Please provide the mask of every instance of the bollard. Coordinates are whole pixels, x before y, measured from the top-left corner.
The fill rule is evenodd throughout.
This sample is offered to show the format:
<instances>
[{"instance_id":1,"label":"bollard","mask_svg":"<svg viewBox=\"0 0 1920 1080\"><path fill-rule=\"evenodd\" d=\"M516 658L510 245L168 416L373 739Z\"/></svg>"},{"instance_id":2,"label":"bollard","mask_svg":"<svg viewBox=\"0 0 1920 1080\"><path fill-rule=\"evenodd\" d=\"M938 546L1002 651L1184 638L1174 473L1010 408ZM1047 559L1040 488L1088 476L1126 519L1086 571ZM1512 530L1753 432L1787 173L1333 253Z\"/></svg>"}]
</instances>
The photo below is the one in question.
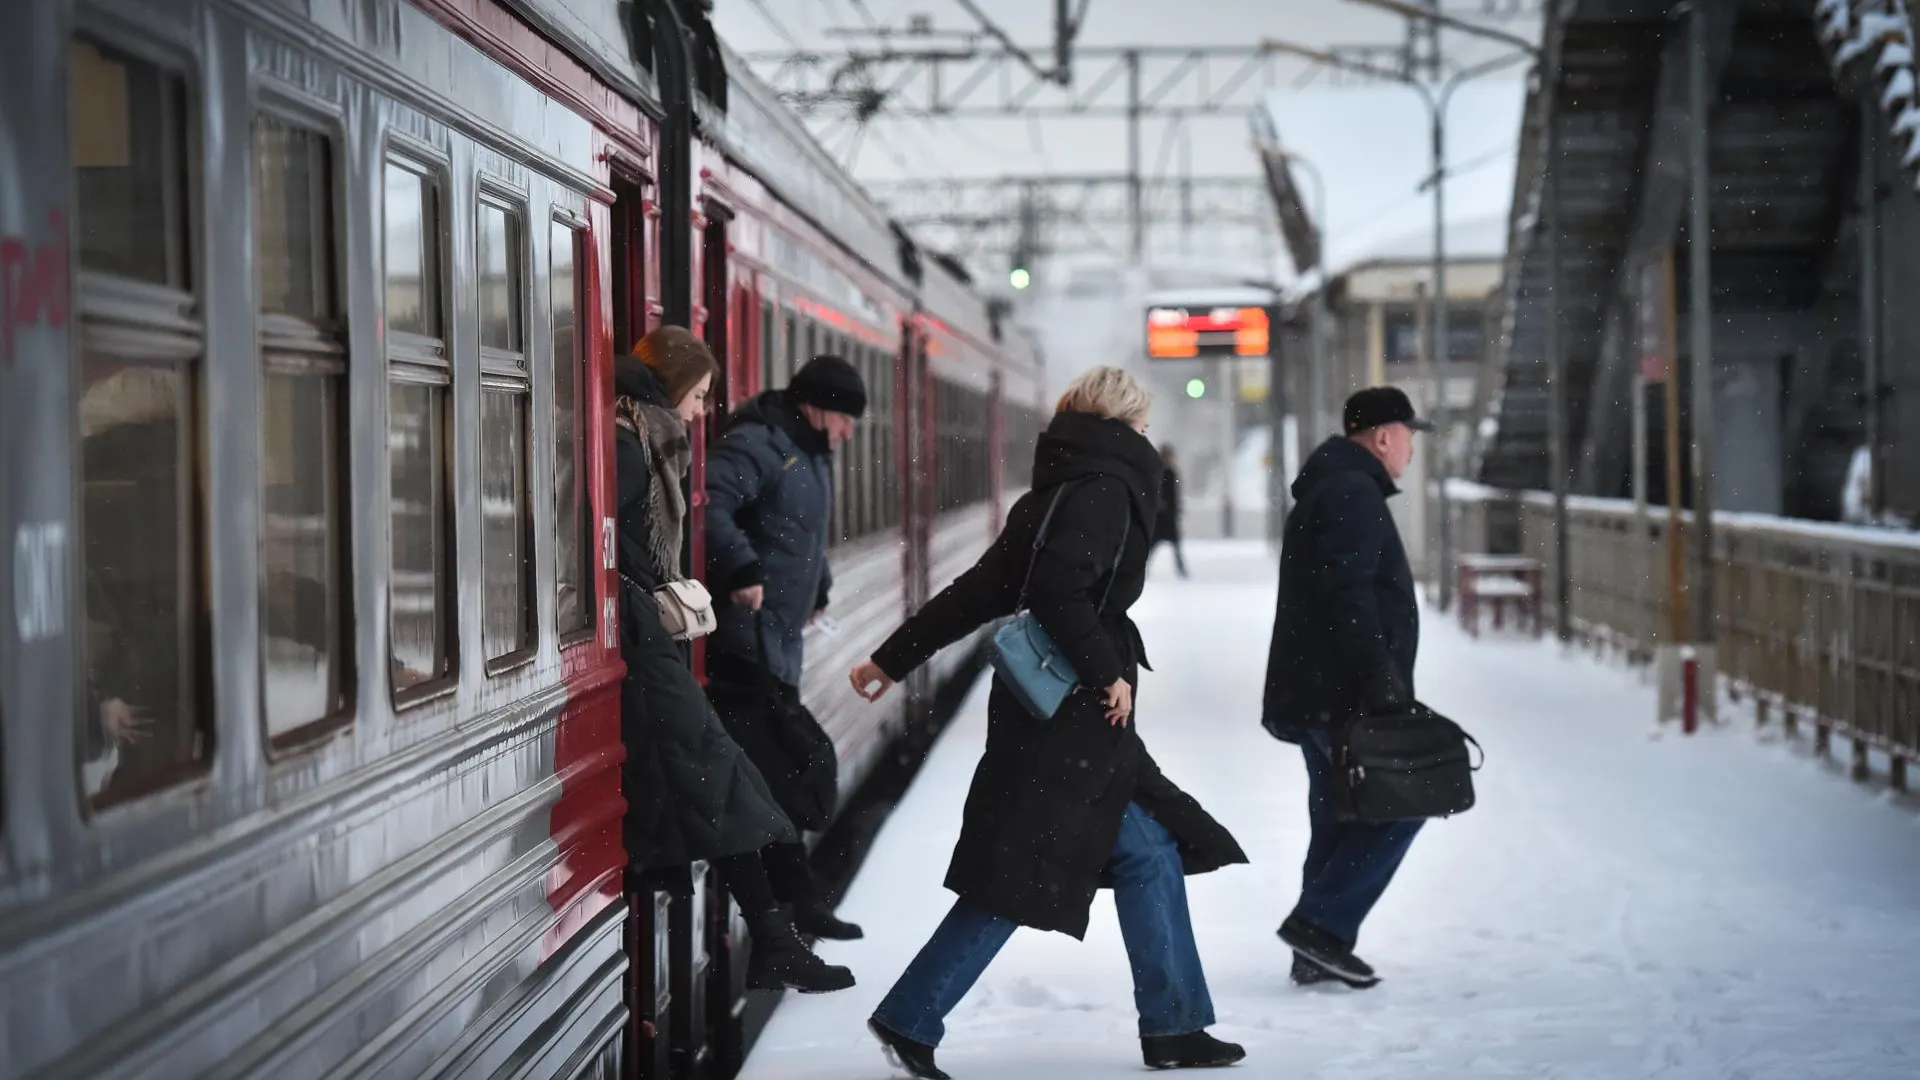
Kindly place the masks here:
<instances>
[{"instance_id":1,"label":"bollard","mask_svg":"<svg viewBox=\"0 0 1920 1080\"><path fill-rule=\"evenodd\" d=\"M1694 734L1697 729L1699 682L1698 659L1689 653L1683 661L1683 681L1682 718L1683 732L1688 735Z\"/></svg>"}]
</instances>

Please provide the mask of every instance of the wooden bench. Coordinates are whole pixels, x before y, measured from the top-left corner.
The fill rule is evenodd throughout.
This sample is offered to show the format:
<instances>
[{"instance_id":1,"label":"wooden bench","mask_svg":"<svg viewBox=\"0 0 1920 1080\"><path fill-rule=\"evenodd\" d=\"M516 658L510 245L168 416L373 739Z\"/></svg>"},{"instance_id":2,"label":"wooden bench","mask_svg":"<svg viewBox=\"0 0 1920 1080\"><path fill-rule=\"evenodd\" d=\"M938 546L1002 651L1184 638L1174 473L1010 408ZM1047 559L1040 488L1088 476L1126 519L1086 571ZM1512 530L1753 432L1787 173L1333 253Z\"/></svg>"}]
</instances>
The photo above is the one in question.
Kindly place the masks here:
<instances>
[{"instance_id":1,"label":"wooden bench","mask_svg":"<svg viewBox=\"0 0 1920 1080\"><path fill-rule=\"evenodd\" d=\"M1479 637L1482 603L1492 609L1494 630L1504 628L1506 610L1510 606L1516 609L1517 623L1537 637L1542 633L1541 602L1543 567L1539 560L1521 556L1470 554L1459 557L1457 567L1458 610L1461 623L1470 636Z\"/></svg>"}]
</instances>

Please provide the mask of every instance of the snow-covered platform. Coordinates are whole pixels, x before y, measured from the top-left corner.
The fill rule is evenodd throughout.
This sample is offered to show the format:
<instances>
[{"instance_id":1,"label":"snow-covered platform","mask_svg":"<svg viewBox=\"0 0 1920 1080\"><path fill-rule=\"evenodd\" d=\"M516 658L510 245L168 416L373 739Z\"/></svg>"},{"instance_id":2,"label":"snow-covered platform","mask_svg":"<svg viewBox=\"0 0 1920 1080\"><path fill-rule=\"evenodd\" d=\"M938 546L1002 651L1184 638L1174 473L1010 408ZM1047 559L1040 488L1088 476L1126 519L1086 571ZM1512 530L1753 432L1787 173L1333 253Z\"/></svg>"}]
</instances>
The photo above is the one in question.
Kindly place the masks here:
<instances>
[{"instance_id":1,"label":"snow-covered platform","mask_svg":"<svg viewBox=\"0 0 1920 1080\"><path fill-rule=\"evenodd\" d=\"M1358 943L1385 981L1370 991L1292 988L1275 928L1294 897L1307 838L1303 770L1296 750L1273 740L1256 723L1274 593L1274 564L1260 543L1191 544L1192 581L1176 580L1165 552L1136 614L1156 667L1139 691L1140 728L1163 768L1237 833L1254 864L1189 880L1195 921L1220 1019L1215 1033L1249 1047L1241 1076L1341 1080L1572 1080L1909 1080L1920 1075L1920 816L1736 725L1691 738L1654 731L1652 691L1636 675L1544 642L1463 636L1452 622L1428 615L1418 673L1422 697L1472 730L1488 752L1473 812L1428 826ZM744 1080L882 1080L891 1074L863 1021L952 901L940 884L986 726L982 683L879 838L841 910L868 930L865 942L822 945L824 956L853 966L861 985L837 996L786 998L742 1073ZM1108 896L1101 895L1087 942L1022 930L954 1015L938 1059L959 1080L1090 1080L1141 1075L1128 970Z\"/></svg>"}]
</instances>

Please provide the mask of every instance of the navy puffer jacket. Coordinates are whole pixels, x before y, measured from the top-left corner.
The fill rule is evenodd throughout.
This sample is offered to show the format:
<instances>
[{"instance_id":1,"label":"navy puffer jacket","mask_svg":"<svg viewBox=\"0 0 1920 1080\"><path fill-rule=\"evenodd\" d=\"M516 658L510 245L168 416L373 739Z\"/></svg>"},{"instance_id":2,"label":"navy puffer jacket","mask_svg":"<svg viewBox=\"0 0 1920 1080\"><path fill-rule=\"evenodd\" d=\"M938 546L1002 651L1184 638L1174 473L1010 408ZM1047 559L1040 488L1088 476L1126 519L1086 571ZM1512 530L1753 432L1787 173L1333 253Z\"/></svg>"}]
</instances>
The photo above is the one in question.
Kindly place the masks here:
<instances>
[{"instance_id":1,"label":"navy puffer jacket","mask_svg":"<svg viewBox=\"0 0 1920 1080\"><path fill-rule=\"evenodd\" d=\"M811 426L780 390L760 395L736 412L723 436L709 454L706 471L706 577L716 597L719 627L707 641L711 670L731 674L760 662L753 612L729 602L733 591L758 584L765 588L762 612L769 649L768 666L779 682L798 687L804 664L803 630L811 616L827 604L832 583L827 557L833 501L833 459L824 435Z\"/></svg>"}]
</instances>

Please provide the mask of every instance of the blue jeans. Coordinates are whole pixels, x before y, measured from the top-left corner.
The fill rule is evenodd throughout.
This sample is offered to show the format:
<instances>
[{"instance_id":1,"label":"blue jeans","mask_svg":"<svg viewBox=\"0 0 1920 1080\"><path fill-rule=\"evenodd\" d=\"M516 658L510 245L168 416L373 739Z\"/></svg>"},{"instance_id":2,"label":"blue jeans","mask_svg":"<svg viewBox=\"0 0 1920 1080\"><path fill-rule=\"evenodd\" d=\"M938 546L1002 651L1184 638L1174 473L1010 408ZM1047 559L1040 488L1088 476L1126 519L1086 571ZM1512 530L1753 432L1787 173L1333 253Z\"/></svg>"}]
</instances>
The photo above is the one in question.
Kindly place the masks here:
<instances>
[{"instance_id":1,"label":"blue jeans","mask_svg":"<svg viewBox=\"0 0 1920 1080\"><path fill-rule=\"evenodd\" d=\"M1187 1034L1211 1026L1216 1020L1192 932L1181 859L1172 837L1148 813L1129 804L1109 866L1113 874L1115 906L1132 971L1141 1037ZM945 1035L944 1021L1012 935L1018 924L984 911L960 899L876 1009L873 1019L893 1032L928 1046L937 1046Z\"/></svg>"},{"instance_id":2,"label":"blue jeans","mask_svg":"<svg viewBox=\"0 0 1920 1080\"><path fill-rule=\"evenodd\" d=\"M1317 731L1301 743L1309 779L1309 814L1311 838L1304 865L1302 893L1292 914L1340 938L1352 947L1356 942L1360 925L1385 891L1424 822L1418 820L1379 824L1340 821L1333 802L1334 771L1327 734Z\"/></svg>"}]
</instances>

